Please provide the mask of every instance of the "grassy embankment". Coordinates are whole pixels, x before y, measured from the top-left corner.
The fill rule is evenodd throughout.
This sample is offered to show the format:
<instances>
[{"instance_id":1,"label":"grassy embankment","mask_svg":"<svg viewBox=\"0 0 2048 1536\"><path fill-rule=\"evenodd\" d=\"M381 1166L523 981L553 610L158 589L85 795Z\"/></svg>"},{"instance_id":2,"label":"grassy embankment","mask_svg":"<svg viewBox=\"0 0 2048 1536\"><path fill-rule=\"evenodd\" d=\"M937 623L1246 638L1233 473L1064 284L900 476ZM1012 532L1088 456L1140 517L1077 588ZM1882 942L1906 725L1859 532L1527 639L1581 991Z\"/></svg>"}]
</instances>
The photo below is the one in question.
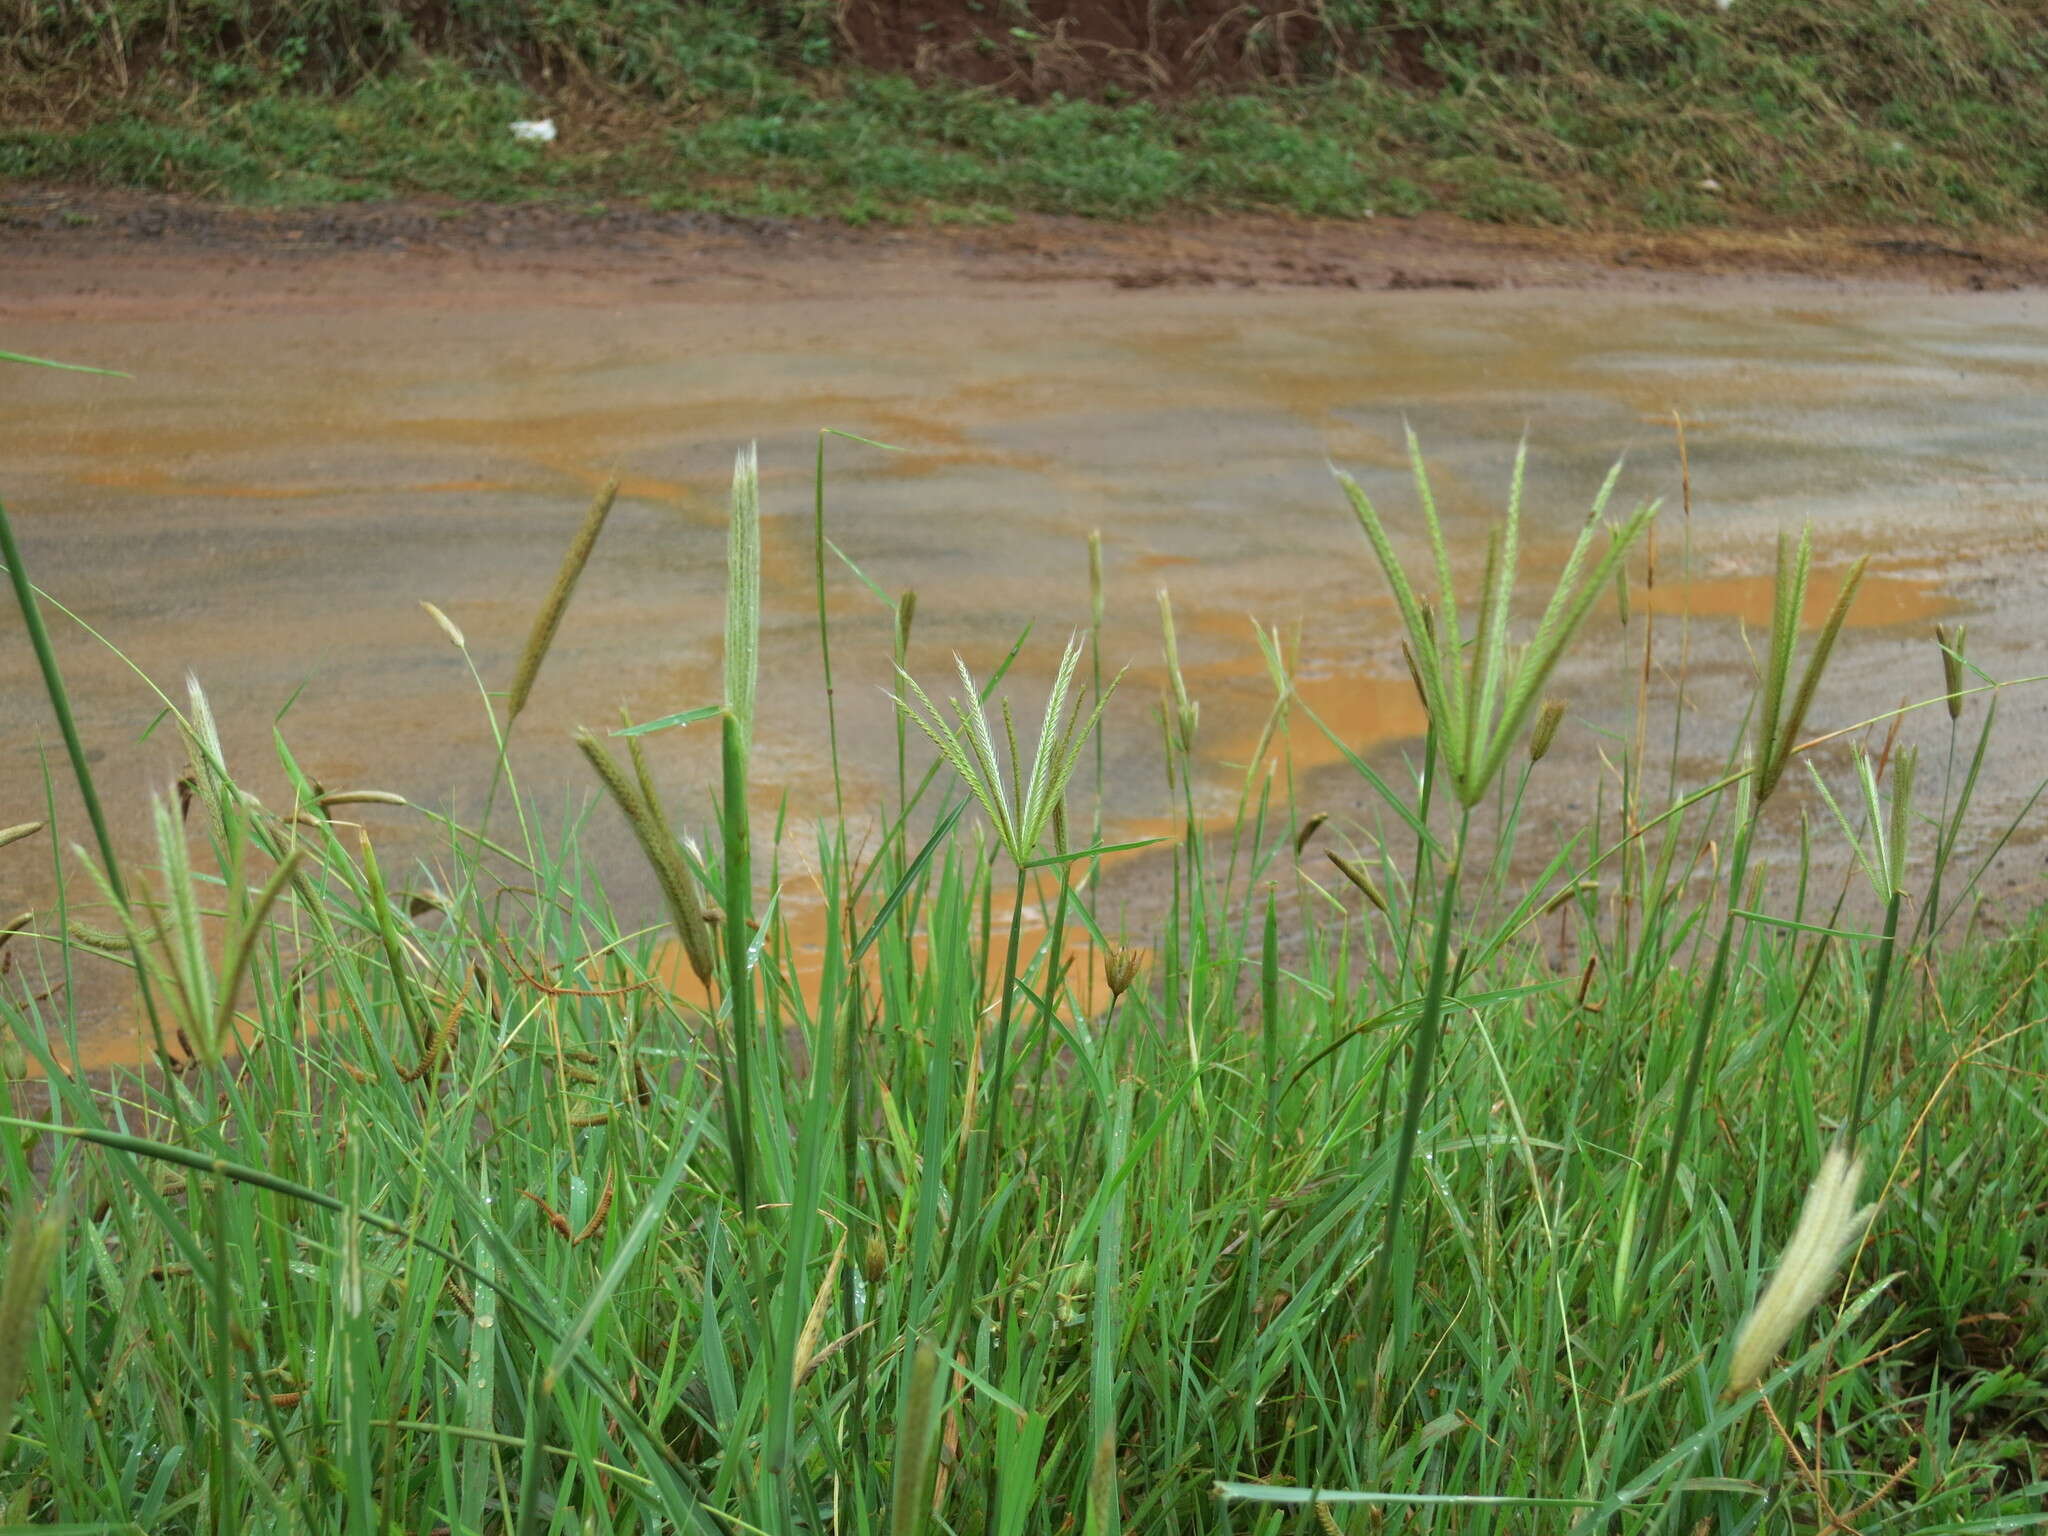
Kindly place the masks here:
<instances>
[{"instance_id":1,"label":"grassy embankment","mask_svg":"<svg viewBox=\"0 0 2048 1536\"><path fill-rule=\"evenodd\" d=\"M1489 221L1679 225L1758 221L2031 225L2048 207L2048 40L2037 7L2012 0L1739 0L1733 6L1533 0L1470 7L1437 0L1322 0L1244 35L1213 88L1138 95L1132 61L1066 46L1060 64L1081 90L1036 100L858 67L832 5L812 0L561 0L403 7L363 0L12 0L0 7L0 177L89 181L277 204L426 194L468 199L645 200L661 208L852 219L989 220L1028 210L1123 218L1235 208L1347 217L1438 208ZM1064 35L1009 0L985 0L985 48L1024 81L1040 75ZM548 149L515 144L508 123L548 113L563 135Z\"/></svg>"},{"instance_id":2,"label":"grassy embankment","mask_svg":"<svg viewBox=\"0 0 2048 1536\"><path fill-rule=\"evenodd\" d=\"M18 978L122 962L179 1066L89 1086L59 1070L72 1029L63 988L5 1020L56 1085L46 1125L17 1118L0 1146L9 1257L0 1296L0 1399L20 1412L0 1454L0 1519L89 1531L823 1532L1809 1531L1850 1510L1858 1530L2017 1531L2044 1519L2042 1251L2048 930L1972 931L1977 875L1956 842L2000 696L1959 654L1930 645L1920 758L1801 745L1843 609L1802 640L1805 545L1786 544L1755 709L1708 783L1675 781L1684 715L1658 686L1614 758L1619 796L1524 880L1513 849L1557 837L1520 810L1556 713L1541 704L1544 671L1645 529L1595 520L1544 621L1511 644L1512 519L1462 628L1433 568L1410 589L1371 507L1354 506L1396 589L1434 728L1411 779L1356 764L1380 810L1360 824L1304 822L1256 769L1232 834L1212 838L1186 800L1168 907L1138 952L1114 949L1093 914L1089 734L1097 707L1135 711L1083 634L1039 736L996 666L964 713L929 706L946 667L899 624L906 768L873 839L826 818L814 854L825 954L799 957L781 893L813 880L748 792L758 578L754 476L735 476L724 696L686 714L723 737L717 792L665 808L638 760L671 744L663 728L588 738L597 816L628 815L668 897L664 922L613 911L568 830L548 836L518 798L517 716L574 584L573 552L510 689L478 693L501 738L499 826L452 827L434 870L383 869L362 823L419 811L322 799L277 743L296 803L264 807L238 789L199 691L164 702L191 753L189 819L166 806L147 858L74 826L17 836L9 860L86 841L106 895L92 938L64 911L40 914L9 945ZM1861 1162L1808 1241L1789 1314L1735 1343L1830 1148ZM1853 841L1856 890L1807 875L1765 891L1751 849ZM58 667L79 632L30 619L73 764L94 805ZM1201 721L1177 676L1163 723L1169 782L1184 787ZM1676 637L1635 614L1617 662L1649 679ZM709 984L704 1008L660 984L661 954L682 953ZM1822 763L1844 815L1802 826L1810 763ZM37 608L10 532L4 555L25 614ZM1300 708L1275 650L1275 719Z\"/></svg>"}]
</instances>

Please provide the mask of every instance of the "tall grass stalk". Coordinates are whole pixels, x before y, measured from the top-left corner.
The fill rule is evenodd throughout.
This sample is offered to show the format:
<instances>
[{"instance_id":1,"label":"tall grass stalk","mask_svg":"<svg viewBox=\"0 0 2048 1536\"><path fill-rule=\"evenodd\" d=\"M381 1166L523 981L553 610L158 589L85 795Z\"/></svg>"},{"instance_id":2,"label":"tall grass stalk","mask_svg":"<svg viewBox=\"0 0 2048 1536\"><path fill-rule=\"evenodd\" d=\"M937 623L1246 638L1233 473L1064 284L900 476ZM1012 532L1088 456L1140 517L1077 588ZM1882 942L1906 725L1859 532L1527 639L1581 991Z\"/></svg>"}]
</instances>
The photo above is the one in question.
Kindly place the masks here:
<instances>
[{"instance_id":1,"label":"tall grass stalk","mask_svg":"<svg viewBox=\"0 0 2048 1536\"><path fill-rule=\"evenodd\" d=\"M1843 628L1867 564L1867 556L1852 563L1795 684L1792 673L1799 628L1805 608L1812 554L1810 530L1803 529L1796 543L1779 535L1770 644L1763 672L1750 779L1736 809L1736 826L1726 885L1728 905L1694 1015L1690 1045L1679 1084L1662 1159L1633 1266L1639 1300L1652 1285L1671 1201L1692 1129L1699 1086L1726 985L1741 903L1745 899L1757 822L1792 757L1821 678Z\"/></svg>"},{"instance_id":2,"label":"tall grass stalk","mask_svg":"<svg viewBox=\"0 0 2048 1536\"><path fill-rule=\"evenodd\" d=\"M725 990L733 1069L724 1091L735 1103L735 1186L740 1221L750 1231L756 1218L756 1146L752 1122L754 1087L754 991L749 948L753 906L749 774L759 664L760 586L759 474L757 453L751 445L737 456L732 487L728 529L724 712L721 719L723 895L722 939L725 963Z\"/></svg>"},{"instance_id":3,"label":"tall grass stalk","mask_svg":"<svg viewBox=\"0 0 2048 1536\"><path fill-rule=\"evenodd\" d=\"M1842 1137L1843 1145L1856 1149L1862 1129L1867 1095L1895 959L1901 906L1905 896L1907 853L1918 754L1908 750L1892 764L1889 810L1882 808L1876 774L1868 756L1858 749L1853 758L1865 813L1866 837L1858 837L1818 771L1808 764L1812 779L1884 909L1863 1031Z\"/></svg>"},{"instance_id":4,"label":"tall grass stalk","mask_svg":"<svg viewBox=\"0 0 2048 1536\"><path fill-rule=\"evenodd\" d=\"M1655 515L1655 503L1644 503L1613 534L1603 555L1591 553L1621 466L1610 472L1583 524L1528 646L1511 655L1509 603L1517 575L1526 444L1517 452L1504 519L1489 537L1473 638L1464 638L1447 545L1418 443L1410 431L1407 450L1437 584L1437 596L1425 603L1402 565L1375 507L1355 479L1338 477L1391 591L1404 628L1410 664L1431 725L1425 761L1442 763L1461 807L1448 861L1442 870L1422 1001L1413 1029L1413 1046L1386 1202L1383 1237L1360 1325L1362 1339L1397 1341L1399 1330L1388 1332L1386 1307L1396 1278L1408 1261L1402 1242L1406 1189L1431 1087L1451 969L1451 939L1473 808L1483 800L1568 645Z\"/></svg>"},{"instance_id":5,"label":"tall grass stalk","mask_svg":"<svg viewBox=\"0 0 2048 1536\"><path fill-rule=\"evenodd\" d=\"M57 721L74 782L83 804L101 860L101 869L119 907L126 906L126 885L71 705L40 606L39 596L28 575L4 501L0 501L0 550L49 703ZM159 1061L170 1061L168 1045L140 945L131 934L126 943Z\"/></svg>"}]
</instances>

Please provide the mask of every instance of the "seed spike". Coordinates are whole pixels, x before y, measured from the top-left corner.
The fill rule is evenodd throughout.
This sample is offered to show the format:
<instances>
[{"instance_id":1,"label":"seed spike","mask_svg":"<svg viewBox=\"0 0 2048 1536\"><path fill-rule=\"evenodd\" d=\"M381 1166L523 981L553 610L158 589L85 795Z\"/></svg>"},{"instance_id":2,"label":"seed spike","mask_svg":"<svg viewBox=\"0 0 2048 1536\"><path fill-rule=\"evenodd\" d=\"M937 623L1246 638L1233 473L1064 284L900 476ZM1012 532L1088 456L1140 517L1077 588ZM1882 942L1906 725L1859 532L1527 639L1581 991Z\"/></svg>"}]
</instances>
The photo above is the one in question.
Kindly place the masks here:
<instances>
[{"instance_id":1,"label":"seed spike","mask_svg":"<svg viewBox=\"0 0 2048 1536\"><path fill-rule=\"evenodd\" d=\"M529 634L508 696L507 723L516 719L528 701L542 665L552 645L575 588L593 550L618 493L620 481L616 473L608 478L589 506Z\"/></svg>"}]
</instances>

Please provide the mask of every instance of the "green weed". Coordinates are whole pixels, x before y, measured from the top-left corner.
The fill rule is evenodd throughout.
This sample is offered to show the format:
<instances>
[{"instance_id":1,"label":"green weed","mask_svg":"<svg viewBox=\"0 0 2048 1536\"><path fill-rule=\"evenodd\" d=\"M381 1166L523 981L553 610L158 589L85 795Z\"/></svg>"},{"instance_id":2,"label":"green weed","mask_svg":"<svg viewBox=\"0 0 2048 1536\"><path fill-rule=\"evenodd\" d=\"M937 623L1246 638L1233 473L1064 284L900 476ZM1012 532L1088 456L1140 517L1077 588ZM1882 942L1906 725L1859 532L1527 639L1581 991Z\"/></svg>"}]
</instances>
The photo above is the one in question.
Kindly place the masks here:
<instances>
[{"instance_id":1,"label":"green weed","mask_svg":"<svg viewBox=\"0 0 2048 1536\"><path fill-rule=\"evenodd\" d=\"M488 199L653 199L667 206L755 215L893 219L1036 211L1113 218L1252 208L1343 218L1435 208L1510 223L1693 225L1769 219L2028 225L2048 206L2048 132L2035 105L2048 90L2048 53L2032 10L2014 0L1753 0L1726 9L1540 0L1476 7L1435 0L1325 0L1313 34L1278 52L1254 43L1224 88L1145 96L1122 79L1111 56L1078 51L1080 89L1029 101L936 79L867 71L846 54L832 7L801 0L749 7L732 0L525 0L410 10L356 0L84 0L74 5L15 0L16 24L0 46L0 133L0 175L146 186L264 203L429 194ZM547 150L515 144L506 124L545 111L561 119L565 137ZM1030 50L991 0L983 26L995 52Z\"/></svg>"}]
</instances>

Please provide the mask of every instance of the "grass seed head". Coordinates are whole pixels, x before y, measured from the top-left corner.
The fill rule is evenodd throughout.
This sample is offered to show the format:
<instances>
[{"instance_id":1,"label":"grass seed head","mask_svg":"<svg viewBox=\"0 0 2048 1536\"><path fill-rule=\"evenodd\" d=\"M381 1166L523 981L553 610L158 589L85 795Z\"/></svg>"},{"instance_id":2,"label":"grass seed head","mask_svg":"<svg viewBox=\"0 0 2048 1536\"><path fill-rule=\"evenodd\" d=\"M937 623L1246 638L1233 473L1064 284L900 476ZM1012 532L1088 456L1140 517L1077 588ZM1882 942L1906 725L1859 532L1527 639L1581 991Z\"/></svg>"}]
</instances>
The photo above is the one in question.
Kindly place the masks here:
<instances>
[{"instance_id":1,"label":"grass seed head","mask_svg":"<svg viewBox=\"0 0 2048 1536\"><path fill-rule=\"evenodd\" d=\"M1318 811L1305 818L1296 834L1294 845L1295 854L1298 858L1306 845L1325 824L1328 819L1328 813Z\"/></svg>"},{"instance_id":2,"label":"grass seed head","mask_svg":"<svg viewBox=\"0 0 2048 1536\"><path fill-rule=\"evenodd\" d=\"M1964 706L1964 659L1968 626L1949 626L1938 624L1934 628L1935 639L1940 650L1948 714L1952 720L1960 719Z\"/></svg>"},{"instance_id":3,"label":"grass seed head","mask_svg":"<svg viewBox=\"0 0 2048 1536\"><path fill-rule=\"evenodd\" d=\"M1180 659L1169 591L1162 587L1157 594L1162 629L1163 649L1174 700L1180 747L1185 752L1191 753L1199 719L1199 704L1191 699L1186 686Z\"/></svg>"},{"instance_id":4,"label":"grass seed head","mask_svg":"<svg viewBox=\"0 0 2048 1536\"><path fill-rule=\"evenodd\" d=\"M620 482L616 475L608 479L589 506L530 632L508 698L507 721L514 720L524 708L578 582L616 498Z\"/></svg>"},{"instance_id":5,"label":"grass seed head","mask_svg":"<svg viewBox=\"0 0 2048 1536\"><path fill-rule=\"evenodd\" d=\"M899 597L896 608L895 621L895 634L896 656L899 665L908 652L917 606L917 595L915 590L905 590Z\"/></svg>"},{"instance_id":6,"label":"grass seed head","mask_svg":"<svg viewBox=\"0 0 2048 1536\"><path fill-rule=\"evenodd\" d=\"M1099 632L1104 622L1105 608L1101 533L1099 529L1091 531L1088 541L1090 601L1092 627Z\"/></svg>"},{"instance_id":7,"label":"grass seed head","mask_svg":"<svg viewBox=\"0 0 2048 1536\"><path fill-rule=\"evenodd\" d=\"M431 602L422 600L420 605L451 642L459 650L466 650L466 640L462 631L441 608Z\"/></svg>"},{"instance_id":8,"label":"grass seed head","mask_svg":"<svg viewBox=\"0 0 2048 1536\"><path fill-rule=\"evenodd\" d=\"M1387 900L1377 885L1358 862L1331 850L1326 856L1332 864L1366 899L1370 904L1383 914L1389 911Z\"/></svg>"},{"instance_id":9,"label":"grass seed head","mask_svg":"<svg viewBox=\"0 0 2048 1536\"><path fill-rule=\"evenodd\" d=\"M981 806L1006 852L1021 867L1029 863L1054 819L1085 742L1096 727L1122 676L1111 680L1089 710L1074 691L1074 675L1084 648L1078 635L1071 638L1056 669L1037 743L1027 769L1006 700L1002 706L1014 786L1005 780L994 735L990 729L979 686L959 656L954 657L963 692L949 701L954 718L950 721L916 679L898 666L899 693L891 696L899 711L925 734Z\"/></svg>"},{"instance_id":10,"label":"grass seed head","mask_svg":"<svg viewBox=\"0 0 2048 1536\"><path fill-rule=\"evenodd\" d=\"M697 890L658 805L651 805L601 744L588 730L579 729L574 740L627 822L657 878L692 970L702 984L708 985L713 971L714 957L705 914Z\"/></svg>"},{"instance_id":11,"label":"grass seed head","mask_svg":"<svg viewBox=\"0 0 2048 1536\"><path fill-rule=\"evenodd\" d=\"M1758 725L1754 798L1759 808L1774 792L1795 749L1820 682L1865 573L1869 557L1860 557L1849 568L1835 602L1823 623L1795 687L1790 674L1799 621L1804 608L1811 563L1811 530L1803 530L1796 545L1779 537L1772 633Z\"/></svg>"},{"instance_id":12,"label":"grass seed head","mask_svg":"<svg viewBox=\"0 0 2048 1536\"><path fill-rule=\"evenodd\" d=\"M1736 1336L1724 1398L1732 1398L1756 1386L1791 1335L1823 1296L1846 1254L1863 1235L1877 1206L1856 1204L1863 1171L1861 1158L1852 1159L1840 1144L1831 1145L1809 1190L1797 1224L1775 1274Z\"/></svg>"},{"instance_id":13,"label":"grass seed head","mask_svg":"<svg viewBox=\"0 0 2048 1536\"><path fill-rule=\"evenodd\" d=\"M1106 982L1113 996L1120 997L1129 989L1136 977L1142 957L1140 951L1120 946L1111 946L1105 958L1104 969Z\"/></svg>"},{"instance_id":14,"label":"grass seed head","mask_svg":"<svg viewBox=\"0 0 2048 1536\"><path fill-rule=\"evenodd\" d=\"M1529 760L1532 765L1539 763L1548 752L1565 716L1567 706L1564 700L1553 697L1545 700L1530 735L1528 747Z\"/></svg>"},{"instance_id":15,"label":"grass seed head","mask_svg":"<svg viewBox=\"0 0 2048 1536\"><path fill-rule=\"evenodd\" d=\"M45 1281L62 1233L62 1211L57 1206L46 1204L39 1212L13 1223L8 1244L4 1276L0 1276L0 1444L4 1444L11 1430L17 1399L26 1376Z\"/></svg>"},{"instance_id":16,"label":"grass seed head","mask_svg":"<svg viewBox=\"0 0 2048 1536\"><path fill-rule=\"evenodd\" d=\"M870 1234L864 1243L860 1263L862 1274L868 1284L873 1285L879 1283L887 1273L889 1264L889 1252L887 1244L879 1235Z\"/></svg>"},{"instance_id":17,"label":"grass seed head","mask_svg":"<svg viewBox=\"0 0 2048 1536\"><path fill-rule=\"evenodd\" d=\"M1426 597L1403 565L1376 508L1355 480L1340 473L1338 478L1390 589L1404 632L1404 650L1453 789L1466 808L1478 805L1538 706L1542 689L1586 619L1656 515L1657 503L1646 503L1616 525L1606 523L1604 512L1622 468L1618 462L1602 484L1529 642L1517 648L1509 643L1510 598L1516 576L1525 452L1517 455L1504 516L1490 534L1478 598L1476 626L1468 643L1453 585L1450 554L1417 443L1410 433L1408 451L1434 567L1436 592ZM1609 535L1605 552L1595 552L1596 537L1604 529Z\"/></svg>"}]
</instances>

